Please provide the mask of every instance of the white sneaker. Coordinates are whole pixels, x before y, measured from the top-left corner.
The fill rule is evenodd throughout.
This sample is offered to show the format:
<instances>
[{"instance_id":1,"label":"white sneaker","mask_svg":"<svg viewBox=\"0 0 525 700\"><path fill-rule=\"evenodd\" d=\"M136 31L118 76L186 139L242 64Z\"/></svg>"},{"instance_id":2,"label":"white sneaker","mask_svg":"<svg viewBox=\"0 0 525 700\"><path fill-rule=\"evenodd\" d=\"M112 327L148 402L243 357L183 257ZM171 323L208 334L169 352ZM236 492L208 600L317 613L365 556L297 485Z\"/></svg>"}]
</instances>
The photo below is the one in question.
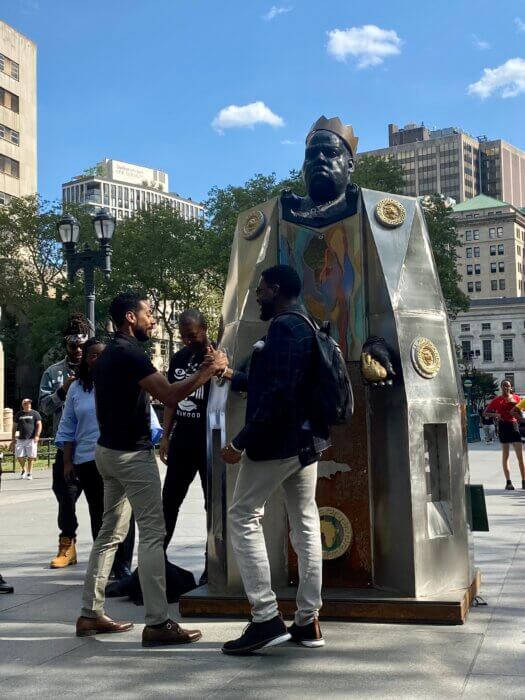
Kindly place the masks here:
<instances>
[{"instance_id":1,"label":"white sneaker","mask_svg":"<svg viewBox=\"0 0 525 700\"><path fill-rule=\"evenodd\" d=\"M25 471L22 471L19 478L22 479L26 479L27 477Z\"/></svg>"},{"instance_id":2,"label":"white sneaker","mask_svg":"<svg viewBox=\"0 0 525 700\"><path fill-rule=\"evenodd\" d=\"M27 474L26 479L28 480L32 480L33 478L32 474L30 473L31 474Z\"/></svg>"}]
</instances>

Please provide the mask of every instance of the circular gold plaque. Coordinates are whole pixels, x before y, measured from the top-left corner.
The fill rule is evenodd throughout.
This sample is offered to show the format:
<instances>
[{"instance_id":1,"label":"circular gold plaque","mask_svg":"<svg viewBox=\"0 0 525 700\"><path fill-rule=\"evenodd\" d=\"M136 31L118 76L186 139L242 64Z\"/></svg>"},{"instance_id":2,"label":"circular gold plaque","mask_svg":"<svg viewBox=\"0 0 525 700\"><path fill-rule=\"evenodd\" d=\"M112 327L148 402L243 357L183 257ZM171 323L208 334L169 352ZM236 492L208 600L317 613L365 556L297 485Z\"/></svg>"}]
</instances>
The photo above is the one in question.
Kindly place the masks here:
<instances>
[{"instance_id":1,"label":"circular gold plaque","mask_svg":"<svg viewBox=\"0 0 525 700\"><path fill-rule=\"evenodd\" d=\"M439 352L433 342L427 338L421 337L413 341L411 352L413 366L419 374L426 379L430 379L436 376L440 369L441 364Z\"/></svg>"},{"instance_id":2,"label":"circular gold plaque","mask_svg":"<svg viewBox=\"0 0 525 700\"><path fill-rule=\"evenodd\" d=\"M347 551L352 542L353 536L353 532L351 524L346 515L341 511L332 507L320 507L319 510L321 529L322 549L322 558L328 560L339 558Z\"/></svg>"},{"instance_id":3,"label":"circular gold plaque","mask_svg":"<svg viewBox=\"0 0 525 700\"><path fill-rule=\"evenodd\" d=\"M264 213L260 210L256 210L249 215L243 226L243 237L247 240L253 240L261 234L264 229L266 221Z\"/></svg>"},{"instance_id":4,"label":"circular gold plaque","mask_svg":"<svg viewBox=\"0 0 525 700\"><path fill-rule=\"evenodd\" d=\"M405 221L406 211L402 203L392 198L384 198L378 202L375 211L376 217L380 224L389 228L394 228L400 226Z\"/></svg>"}]
</instances>

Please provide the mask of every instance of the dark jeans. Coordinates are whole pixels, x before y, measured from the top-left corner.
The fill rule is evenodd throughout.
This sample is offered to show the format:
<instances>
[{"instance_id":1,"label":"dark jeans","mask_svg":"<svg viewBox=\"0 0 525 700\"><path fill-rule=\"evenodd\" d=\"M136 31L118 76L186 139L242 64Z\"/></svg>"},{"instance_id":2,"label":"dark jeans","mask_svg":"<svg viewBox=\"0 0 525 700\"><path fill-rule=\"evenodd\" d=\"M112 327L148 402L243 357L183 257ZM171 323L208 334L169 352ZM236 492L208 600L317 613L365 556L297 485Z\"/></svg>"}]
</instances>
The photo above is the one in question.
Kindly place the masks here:
<instances>
[{"instance_id":1,"label":"dark jeans","mask_svg":"<svg viewBox=\"0 0 525 700\"><path fill-rule=\"evenodd\" d=\"M164 547L165 551L172 539L180 508L190 486L198 471L200 478L204 496L205 508L207 507L207 471L206 438L204 431L190 432L175 428L170 441L168 455L168 465L162 495L166 532Z\"/></svg>"},{"instance_id":2,"label":"dark jeans","mask_svg":"<svg viewBox=\"0 0 525 700\"><path fill-rule=\"evenodd\" d=\"M61 449L57 450L55 460L53 464L53 475L52 488L58 503L58 525L61 536L72 538L76 536L78 525L76 514L76 502L82 491L81 485L75 481L67 483L64 478L64 468L63 453Z\"/></svg>"},{"instance_id":3,"label":"dark jeans","mask_svg":"<svg viewBox=\"0 0 525 700\"><path fill-rule=\"evenodd\" d=\"M75 473L87 500L90 516L92 536L94 542L101 528L104 510L104 485L103 480L97 468L95 460L84 463L75 465ZM135 522L133 517L131 517L128 533L124 541L119 544L115 557L113 569L118 577L123 567L130 569L132 561L135 536Z\"/></svg>"}]
</instances>

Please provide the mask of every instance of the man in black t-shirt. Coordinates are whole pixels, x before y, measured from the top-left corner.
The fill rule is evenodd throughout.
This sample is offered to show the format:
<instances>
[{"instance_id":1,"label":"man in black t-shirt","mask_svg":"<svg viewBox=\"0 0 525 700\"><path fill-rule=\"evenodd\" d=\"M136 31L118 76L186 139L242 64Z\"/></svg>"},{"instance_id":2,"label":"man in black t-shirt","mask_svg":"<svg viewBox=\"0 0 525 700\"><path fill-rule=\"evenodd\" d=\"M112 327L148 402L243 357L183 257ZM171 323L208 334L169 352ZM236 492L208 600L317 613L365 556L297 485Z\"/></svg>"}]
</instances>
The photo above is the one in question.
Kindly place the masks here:
<instances>
[{"instance_id":1,"label":"man in black t-shirt","mask_svg":"<svg viewBox=\"0 0 525 700\"><path fill-rule=\"evenodd\" d=\"M166 529L165 550L172 538L181 505L194 478L199 473L204 496L205 509L207 501L206 417L210 382L206 382L178 404L176 410L166 407L164 414L164 432L160 447L160 455L163 462L168 466L162 494ZM184 347L171 358L168 374L169 383L178 383L193 375L202 363L211 344L207 335L207 325L203 314L197 310L191 309L183 312L179 320L179 331ZM207 572L206 568L199 582L200 586L207 582Z\"/></svg>"},{"instance_id":2,"label":"man in black t-shirt","mask_svg":"<svg viewBox=\"0 0 525 700\"><path fill-rule=\"evenodd\" d=\"M16 413L13 419L12 436L12 440L11 447L15 453L22 470L20 478L32 480L32 468L37 456L37 449L42 427L42 420L40 414L36 411L32 409L32 403L31 399L24 399L21 404L22 410ZM15 436L18 430L18 437Z\"/></svg>"},{"instance_id":3,"label":"man in black t-shirt","mask_svg":"<svg viewBox=\"0 0 525 700\"><path fill-rule=\"evenodd\" d=\"M150 304L139 295L131 292L118 295L111 303L110 310L117 332L95 364L93 371L97 415L100 431L95 457L98 469L104 481L105 509L102 525L91 552L84 585L81 616L77 619L76 634L81 637L102 633L126 632L133 624L111 620L104 612L105 589L118 544L125 539L133 509L139 531L138 570L144 602L146 622L142 635L142 646L158 646L194 642L202 636L198 630L185 630L170 619L166 594L164 548L165 528L162 508L160 476L151 441L150 410L150 395L173 408L212 377L224 371L227 365L225 355L209 348L201 366L193 375L172 385L157 371L139 344L149 339L155 324Z\"/></svg>"}]
</instances>

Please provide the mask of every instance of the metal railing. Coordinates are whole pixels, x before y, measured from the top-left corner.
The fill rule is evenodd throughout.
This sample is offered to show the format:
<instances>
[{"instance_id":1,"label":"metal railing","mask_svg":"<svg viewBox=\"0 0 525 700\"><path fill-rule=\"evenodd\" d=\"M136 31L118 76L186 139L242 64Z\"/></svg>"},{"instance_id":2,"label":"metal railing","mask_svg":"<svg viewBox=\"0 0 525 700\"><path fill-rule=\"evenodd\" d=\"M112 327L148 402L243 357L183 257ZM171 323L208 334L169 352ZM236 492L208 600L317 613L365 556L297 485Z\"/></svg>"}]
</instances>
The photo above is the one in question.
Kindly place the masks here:
<instances>
[{"instance_id":1,"label":"metal railing","mask_svg":"<svg viewBox=\"0 0 525 700\"><path fill-rule=\"evenodd\" d=\"M37 461L47 461L47 468L50 468L56 452L53 438L41 438L39 441L37 451ZM14 452L3 450L5 451L0 451L0 473L15 473L17 461L16 455ZM6 468L6 464L10 468Z\"/></svg>"}]
</instances>

